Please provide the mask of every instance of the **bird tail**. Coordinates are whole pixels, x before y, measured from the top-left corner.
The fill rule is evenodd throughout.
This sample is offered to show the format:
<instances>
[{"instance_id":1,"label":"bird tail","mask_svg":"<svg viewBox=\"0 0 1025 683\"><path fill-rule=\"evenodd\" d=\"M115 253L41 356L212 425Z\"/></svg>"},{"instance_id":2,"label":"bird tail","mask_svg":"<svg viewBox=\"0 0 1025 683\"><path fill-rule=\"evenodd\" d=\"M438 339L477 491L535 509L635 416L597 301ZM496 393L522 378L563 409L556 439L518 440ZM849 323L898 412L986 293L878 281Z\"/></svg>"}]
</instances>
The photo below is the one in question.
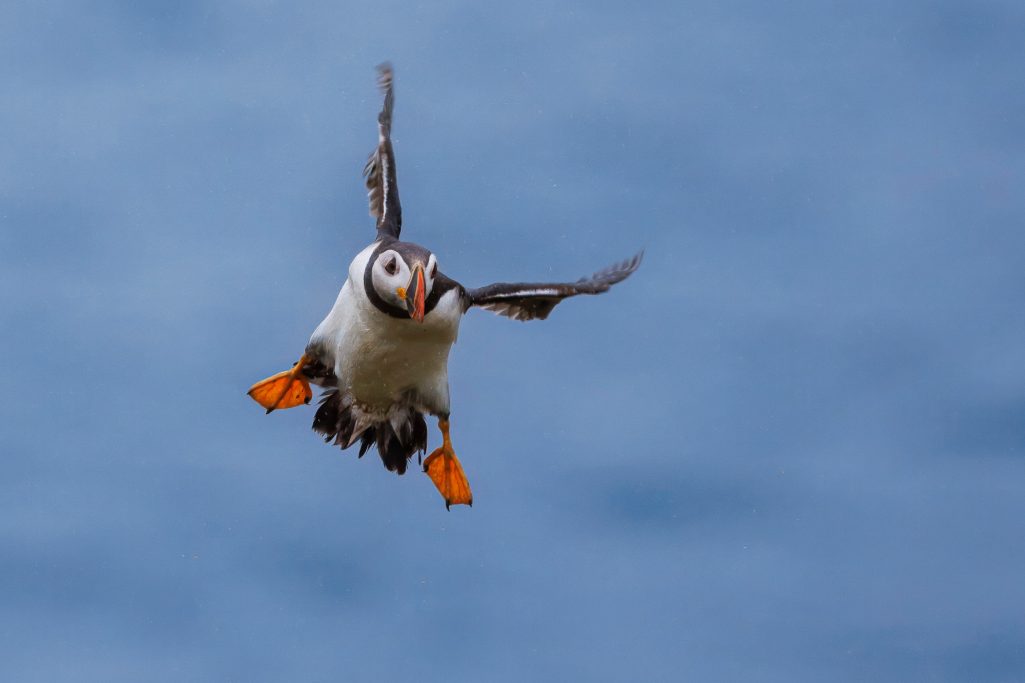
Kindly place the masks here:
<instances>
[{"instance_id":1,"label":"bird tail","mask_svg":"<svg viewBox=\"0 0 1025 683\"><path fill-rule=\"evenodd\" d=\"M396 405L384 419L366 413L343 399L341 392L333 389L324 392L312 426L313 430L325 437L325 442L340 446L344 450L360 441L359 457L363 456L371 446L376 446L385 467L402 475L406 470L408 461L416 451L426 453L427 439L427 428L424 415L410 405Z\"/></svg>"}]
</instances>

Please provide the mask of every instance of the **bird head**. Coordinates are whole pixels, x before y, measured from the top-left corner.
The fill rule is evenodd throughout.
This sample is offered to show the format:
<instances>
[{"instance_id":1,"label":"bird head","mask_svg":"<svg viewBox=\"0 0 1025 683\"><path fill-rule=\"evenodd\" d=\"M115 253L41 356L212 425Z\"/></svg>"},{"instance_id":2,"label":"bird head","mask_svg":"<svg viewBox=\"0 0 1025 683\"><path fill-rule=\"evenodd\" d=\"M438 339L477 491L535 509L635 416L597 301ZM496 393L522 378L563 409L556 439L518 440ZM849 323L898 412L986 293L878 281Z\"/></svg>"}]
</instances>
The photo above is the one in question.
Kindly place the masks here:
<instances>
[{"instance_id":1,"label":"bird head","mask_svg":"<svg viewBox=\"0 0 1025 683\"><path fill-rule=\"evenodd\" d=\"M432 291L437 271L437 260L434 254L418 245L396 242L378 254L373 265L372 282L375 291L380 298L392 306L406 310L410 318L422 324L425 313L425 301Z\"/></svg>"}]
</instances>

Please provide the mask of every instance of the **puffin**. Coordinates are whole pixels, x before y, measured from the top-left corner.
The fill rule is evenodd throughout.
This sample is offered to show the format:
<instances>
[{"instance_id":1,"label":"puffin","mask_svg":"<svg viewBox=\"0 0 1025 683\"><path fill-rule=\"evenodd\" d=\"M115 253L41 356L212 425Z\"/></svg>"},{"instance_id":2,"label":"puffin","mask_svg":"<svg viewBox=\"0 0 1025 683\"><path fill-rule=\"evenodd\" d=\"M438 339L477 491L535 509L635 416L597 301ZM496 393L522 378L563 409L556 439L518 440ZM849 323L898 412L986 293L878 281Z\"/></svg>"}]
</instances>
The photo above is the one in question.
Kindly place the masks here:
<instances>
[{"instance_id":1,"label":"puffin","mask_svg":"<svg viewBox=\"0 0 1025 683\"><path fill-rule=\"evenodd\" d=\"M643 252L572 283L496 283L469 289L440 271L437 257L430 249L401 239L402 217L391 134L394 100L392 67L387 63L376 67L383 105L378 117L378 143L363 169L371 216L376 219L376 238L350 262L346 279L330 311L313 332L303 353L290 369L255 383L247 393L269 413L311 403L312 383L324 389L311 427L328 442L347 450L359 443L359 458L374 446L387 469L403 475L414 453L426 454L428 432L425 415L435 416L443 443L420 463L449 507L462 504L472 506L473 499L469 482L451 443L450 432L451 417L447 362L463 315L476 306L518 321L544 320L561 300L583 294L600 294L629 276L639 267Z\"/></svg>"}]
</instances>

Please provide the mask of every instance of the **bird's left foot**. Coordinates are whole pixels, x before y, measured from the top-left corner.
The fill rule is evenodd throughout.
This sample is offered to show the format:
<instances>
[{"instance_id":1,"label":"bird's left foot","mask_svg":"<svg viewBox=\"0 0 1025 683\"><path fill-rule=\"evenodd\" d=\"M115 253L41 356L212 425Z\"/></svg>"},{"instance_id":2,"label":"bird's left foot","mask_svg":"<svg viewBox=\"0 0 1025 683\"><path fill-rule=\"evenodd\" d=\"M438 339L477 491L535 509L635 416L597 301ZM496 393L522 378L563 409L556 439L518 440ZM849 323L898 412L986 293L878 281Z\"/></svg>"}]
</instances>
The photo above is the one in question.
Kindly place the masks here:
<instances>
[{"instance_id":1,"label":"bird's left foot","mask_svg":"<svg viewBox=\"0 0 1025 683\"><path fill-rule=\"evenodd\" d=\"M291 370L276 374L253 385L247 394L265 408L268 413L276 409L285 409L309 403L312 398L312 391L308 380L303 373L303 368L309 361L305 353Z\"/></svg>"},{"instance_id":2,"label":"bird's left foot","mask_svg":"<svg viewBox=\"0 0 1025 683\"><path fill-rule=\"evenodd\" d=\"M469 483L451 445L448 420L443 418L438 423L443 436L443 445L434 451L423 462L424 471L432 480L439 492L445 500L447 509L454 504L463 504L472 506L472 494Z\"/></svg>"}]
</instances>

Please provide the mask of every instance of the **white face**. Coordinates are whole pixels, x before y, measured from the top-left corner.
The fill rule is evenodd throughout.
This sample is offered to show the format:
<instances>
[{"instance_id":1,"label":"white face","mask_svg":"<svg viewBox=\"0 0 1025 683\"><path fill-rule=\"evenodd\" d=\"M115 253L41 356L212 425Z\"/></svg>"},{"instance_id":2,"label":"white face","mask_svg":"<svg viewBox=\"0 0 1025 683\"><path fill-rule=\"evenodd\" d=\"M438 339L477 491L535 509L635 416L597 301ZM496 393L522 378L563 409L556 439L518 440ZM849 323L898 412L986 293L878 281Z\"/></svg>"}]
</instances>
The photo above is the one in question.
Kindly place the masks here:
<instances>
[{"instance_id":1,"label":"white face","mask_svg":"<svg viewBox=\"0 0 1025 683\"><path fill-rule=\"evenodd\" d=\"M374 288L379 296L388 303L399 308L406 309L406 302L400 292L404 292L411 283L411 270L404 260L402 256L395 251L390 249L382 252L378 257L373 267L372 274L372 280ZM425 299L430 296L437 273L437 261L434 254L430 254L427 262L424 266Z\"/></svg>"}]
</instances>

